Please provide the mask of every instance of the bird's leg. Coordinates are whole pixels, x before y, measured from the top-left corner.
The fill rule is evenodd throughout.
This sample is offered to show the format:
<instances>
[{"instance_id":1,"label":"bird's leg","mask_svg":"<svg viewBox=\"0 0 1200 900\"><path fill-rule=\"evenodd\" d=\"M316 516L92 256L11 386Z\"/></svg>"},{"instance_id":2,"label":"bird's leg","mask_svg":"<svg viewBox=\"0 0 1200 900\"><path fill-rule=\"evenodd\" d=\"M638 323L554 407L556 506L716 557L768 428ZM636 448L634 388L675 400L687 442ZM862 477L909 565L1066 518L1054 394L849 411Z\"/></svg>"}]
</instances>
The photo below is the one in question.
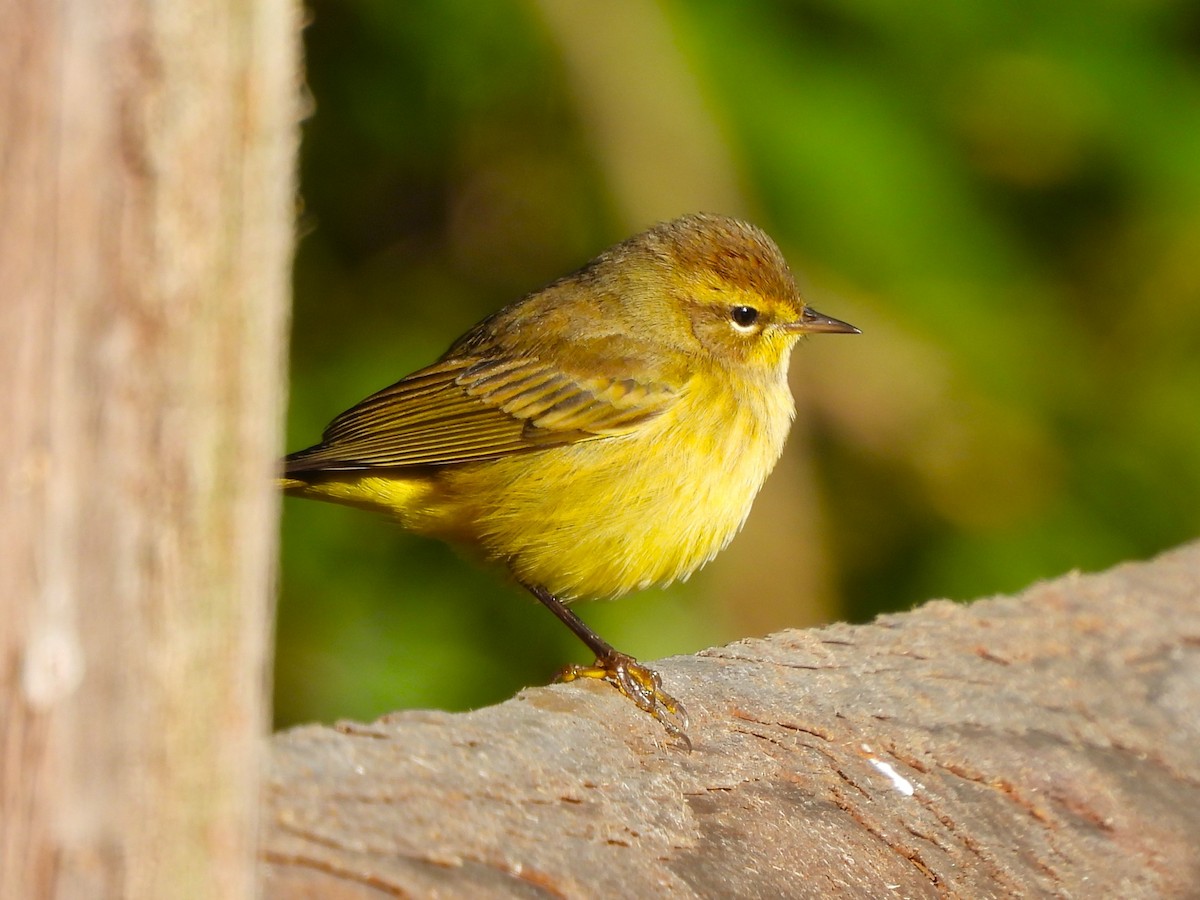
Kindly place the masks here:
<instances>
[{"instance_id":1,"label":"bird's leg","mask_svg":"<svg viewBox=\"0 0 1200 900\"><path fill-rule=\"evenodd\" d=\"M656 671L639 663L632 657L618 651L597 634L560 600L544 588L531 585L523 585L544 605L560 619L596 656L596 664L590 666L570 665L559 675L559 680L568 681L586 677L608 681L641 709L655 718L671 736L675 737L690 751L692 747L687 731L689 723L686 711L681 703L662 689L660 676Z\"/></svg>"}]
</instances>

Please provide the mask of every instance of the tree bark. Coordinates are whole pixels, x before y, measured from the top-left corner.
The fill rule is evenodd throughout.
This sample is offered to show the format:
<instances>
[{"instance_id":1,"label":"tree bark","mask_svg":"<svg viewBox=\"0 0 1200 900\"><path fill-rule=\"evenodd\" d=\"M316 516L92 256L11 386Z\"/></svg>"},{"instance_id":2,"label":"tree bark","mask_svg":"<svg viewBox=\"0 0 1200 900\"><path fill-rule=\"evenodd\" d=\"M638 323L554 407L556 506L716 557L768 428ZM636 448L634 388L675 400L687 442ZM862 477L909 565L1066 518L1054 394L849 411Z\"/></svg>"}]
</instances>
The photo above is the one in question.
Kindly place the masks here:
<instances>
[{"instance_id":1,"label":"tree bark","mask_svg":"<svg viewBox=\"0 0 1200 900\"><path fill-rule=\"evenodd\" d=\"M130 0L0 1L0 363L0 623L0 897L252 897L262 739L268 723L268 665L277 499L272 484L281 423L284 337L289 290L298 112L298 5L291 0Z\"/></svg>"},{"instance_id":2,"label":"tree bark","mask_svg":"<svg viewBox=\"0 0 1200 900\"><path fill-rule=\"evenodd\" d=\"M1196 896L1200 885L1200 543L1145 563L1035 585L1021 595L960 605L939 601L865 625L785 632L662 663L667 690L689 704L695 750L690 754L671 744L654 722L604 685L580 682L528 690L502 705L465 714L405 711L371 724L297 728L273 738L264 858L269 897L819 897Z\"/></svg>"}]
</instances>

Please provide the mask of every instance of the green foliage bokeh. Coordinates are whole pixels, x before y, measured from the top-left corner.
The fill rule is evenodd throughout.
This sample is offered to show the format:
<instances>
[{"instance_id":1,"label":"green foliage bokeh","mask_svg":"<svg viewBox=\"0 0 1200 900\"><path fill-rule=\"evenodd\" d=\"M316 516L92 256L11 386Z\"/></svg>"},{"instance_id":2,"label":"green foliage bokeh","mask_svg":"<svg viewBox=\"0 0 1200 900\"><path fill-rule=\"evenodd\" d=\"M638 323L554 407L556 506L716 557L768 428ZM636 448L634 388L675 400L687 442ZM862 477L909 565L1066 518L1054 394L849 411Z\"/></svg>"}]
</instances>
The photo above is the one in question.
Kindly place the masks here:
<instances>
[{"instance_id":1,"label":"green foliage bokeh","mask_svg":"<svg viewBox=\"0 0 1200 900\"><path fill-rule=\"evenodd\" d=\"M1200 11L1185 0L1066 2L690 2L620 2L611 15L635 7L663 24L677 57L639 72L641 90L652 94L682 72L746 208L720 211L748 214L779 241L815 307L863 327L861 338L817 338L796 351L804 430L795 450L812 462L819 514L819 553L841 616L858 619L940 595L963 599L1020 588L1035 579L1153 554L1200 533ZM609 146L627 124L591 115L589 81L628 64L619 53L575 65L581 52L543 2L448 0L319 0L304 36L312 111L304 127L288 450L314 443L333 414L434 358L473 322L644 226L619 197L621 162ZM369 716L412 705L458 709L498 700L585 655L560 625L493 573L477 571L447 548L403 534L380 517L291 499L285 503L276 704L278 723ZM745 635L718 585L739 584L743 573L733 569L674 588L580 610L614 645L647 659ZM688 148L666 141L642 153L639 165L667 175ZM634 199L656 219L680 213L645 189ZM750 579L754 548L734 558ZM802 610L771 625L809 624Z\"/></svg>"}]
</instances>

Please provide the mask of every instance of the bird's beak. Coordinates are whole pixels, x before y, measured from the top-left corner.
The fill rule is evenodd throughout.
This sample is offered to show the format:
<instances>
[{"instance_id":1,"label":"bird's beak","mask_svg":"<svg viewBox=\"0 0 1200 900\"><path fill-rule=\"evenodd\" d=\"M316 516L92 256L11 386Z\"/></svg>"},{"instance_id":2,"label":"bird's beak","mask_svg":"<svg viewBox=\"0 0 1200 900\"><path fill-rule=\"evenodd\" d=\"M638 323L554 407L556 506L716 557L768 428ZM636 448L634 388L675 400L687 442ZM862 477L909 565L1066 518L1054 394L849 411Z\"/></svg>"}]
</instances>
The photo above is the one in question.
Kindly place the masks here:
<instances>
[{"instance_id":1,"label":"bird's beak","mask_svg":"<svg viewBox=\"0 0 1200 900\"><path fill-rule=\"evenodd\" d=\"M799 320L785 324L781 327L789 333L798 334L821 333L861 333L860 329L843 321L822 314L811 308L805 308Z\"/></svg>"}]
</instances>

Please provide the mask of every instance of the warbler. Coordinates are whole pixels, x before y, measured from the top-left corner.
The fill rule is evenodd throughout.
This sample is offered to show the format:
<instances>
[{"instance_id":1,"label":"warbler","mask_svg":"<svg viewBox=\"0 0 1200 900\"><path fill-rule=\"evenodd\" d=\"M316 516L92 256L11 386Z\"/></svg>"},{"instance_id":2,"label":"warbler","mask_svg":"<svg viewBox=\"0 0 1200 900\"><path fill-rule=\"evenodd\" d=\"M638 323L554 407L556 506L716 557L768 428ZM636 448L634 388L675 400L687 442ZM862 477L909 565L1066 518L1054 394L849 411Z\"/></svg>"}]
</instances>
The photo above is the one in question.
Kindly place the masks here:
<instances>
[{"instance_id":1,"label":"warbler","mask_svg":"<svg viewBox=\"0 0 1200 900\"><path fill-rule=\"evenodd\" d=\"M758 227L729 217L696 213L657 225L603 252L583 267L493 314L460 337L437 361L368 397L330 422L318 444L287 456L281 486L291 495L384 511L412 532L441 538L506 571L570 628L596 655L594 666L569 666L560 677L606 679L690 748L684 705L663 690L659 674L608 644L566 605L580 598L611 598L686 578L722 550L742 527L757 493L781 454L795 411L787 380L790 352L802 335L824 332L858 333L858 328L808 308L777 245Z\"/></svg>"}]
</instances>

